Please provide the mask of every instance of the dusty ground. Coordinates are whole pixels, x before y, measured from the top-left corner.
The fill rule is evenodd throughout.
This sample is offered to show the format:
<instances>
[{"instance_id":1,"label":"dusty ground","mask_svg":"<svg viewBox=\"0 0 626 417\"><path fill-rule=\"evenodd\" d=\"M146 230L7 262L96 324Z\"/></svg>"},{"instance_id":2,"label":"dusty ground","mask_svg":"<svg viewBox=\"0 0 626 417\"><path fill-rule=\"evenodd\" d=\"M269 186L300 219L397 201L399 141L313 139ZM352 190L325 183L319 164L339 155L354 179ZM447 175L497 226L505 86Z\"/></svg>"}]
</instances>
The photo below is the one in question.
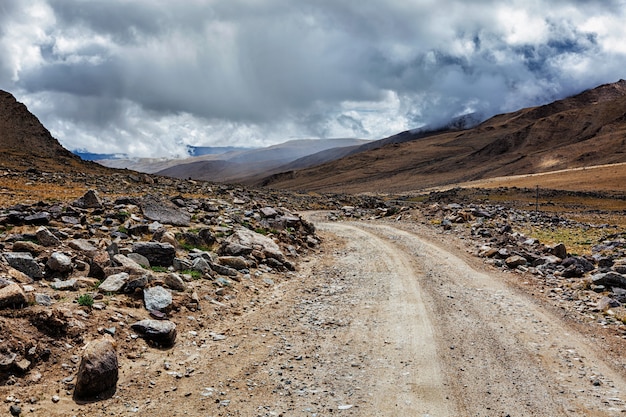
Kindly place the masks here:
<instances>
[{"instance_id":1,"label":"dusty ground","mask_svg":"<svg viewBox=\"0 0 626 417\"><path fill-rule=\"evenodd\" d=\"M61 380L69 375L56 363L58 379L52 383L1 387L0 398L19 397L24 415L43 416L184 416L316 416L339 415L370 416L619 416L626 412L625 362L620 355L607 355L600 337L573 327L551 308L510 283L511 277L487 268L466 253L461 242L449 237L444 241L428 227L416 224L366 222L316 223L324 242L322 251L309 257L292 277L265 288L260 278L252 278L259 291L241 291L235 300L241 307L236 315L220 311L219 306L204 304L202 311L187 314L188 323L180 326L177 344L170 350L155 350L136 339L135 355L120 353L121 373L117 391L111 399L89 404L75 404ZM51 401L58 394L60 402Z\"/></svg>"}]
</instances>

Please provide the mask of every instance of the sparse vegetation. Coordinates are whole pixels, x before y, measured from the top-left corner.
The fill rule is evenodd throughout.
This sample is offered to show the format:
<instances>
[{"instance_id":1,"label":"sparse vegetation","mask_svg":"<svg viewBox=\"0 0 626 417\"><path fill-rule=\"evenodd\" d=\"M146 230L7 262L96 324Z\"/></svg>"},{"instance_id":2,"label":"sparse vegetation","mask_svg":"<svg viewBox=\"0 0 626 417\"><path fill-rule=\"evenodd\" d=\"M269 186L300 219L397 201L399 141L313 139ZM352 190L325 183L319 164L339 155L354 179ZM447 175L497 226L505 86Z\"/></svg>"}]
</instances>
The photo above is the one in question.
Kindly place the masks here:
<instances>
[{"instance_id":1,"label":"sparse vegetation","mask_svg":"<svg viewBox=\"0 0 626 417\"><path fill-rule=\"evenodd\" d=\"M78 297L77 301L80 306L91 307L93 306L94 302L93 296L90 294L83 294Z\"/></svg>"},{"instance_id":2,"label":"sparse vegetation","mask_svg":"<svg viewBox=\"0 0 626 417\"><path fill-rule=\"evenodd\" d=\"M189 275L195 280L202 278L202 274L201 272L197 270L188 269L182 271L182 274L187 275Z\"/></svg>"}]
</instances>

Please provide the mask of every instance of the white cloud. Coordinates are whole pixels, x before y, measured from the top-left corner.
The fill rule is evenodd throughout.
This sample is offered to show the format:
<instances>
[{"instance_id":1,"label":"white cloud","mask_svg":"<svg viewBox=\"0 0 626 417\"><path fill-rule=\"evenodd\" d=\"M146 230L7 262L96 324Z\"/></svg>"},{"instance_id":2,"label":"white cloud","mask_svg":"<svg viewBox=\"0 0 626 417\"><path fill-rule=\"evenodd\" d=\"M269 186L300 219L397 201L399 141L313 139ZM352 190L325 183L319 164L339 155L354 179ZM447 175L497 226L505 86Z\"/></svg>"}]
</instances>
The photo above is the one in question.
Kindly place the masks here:
<instances>
[{"instance_id":1,"label":"white cloud","mask_svg":"<svg viewBox=\"0 0 626 417\"><path fill-rule=\"evenodd\" d=\"M319 0L301 1L197 0L175 3L165 0L90 0L35 0L28 2L5 0L0 5L0 88L11 91L30 108L66 147L109 153L125 152L138 156L170 156L183 153L186 144L259 146L302 137L356 137L379 138L428 123L436 125L471 110L488 115L545 102L622 77L626 57L623 1L516 0L504 3L491 0L463 1L434 1L373 0L351 1Z\"/></svg>"}]
</instances>

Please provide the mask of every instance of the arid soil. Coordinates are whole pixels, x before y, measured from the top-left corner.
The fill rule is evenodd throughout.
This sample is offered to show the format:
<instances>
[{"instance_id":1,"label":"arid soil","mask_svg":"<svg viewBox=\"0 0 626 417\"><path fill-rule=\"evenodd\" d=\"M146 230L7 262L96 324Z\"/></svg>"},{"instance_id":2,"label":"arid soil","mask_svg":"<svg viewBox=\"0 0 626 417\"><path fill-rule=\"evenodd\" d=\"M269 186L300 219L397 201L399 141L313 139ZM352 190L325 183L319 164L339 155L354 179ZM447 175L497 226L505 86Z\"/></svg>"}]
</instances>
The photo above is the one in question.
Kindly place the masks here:
<instances>
[{"instance_id":1,"label":"arid soil","mask_svg":"<svg viewBox=\"0 0 626 417\"><path fill-rule=\"evenodd\" d=\"M1 398L19 397L24 415L43 416L167 415L176 416L325 416L329 415L394 416L619 416L626 410L625 364L620 355L606 355L604 337L574 326L543 300L511 283L511 275L494 270L468 254L462 241L415 222L395 223L381 221L327 222L323 213L311 214L323 239L322 249L304 259L298 271L269 287L255 277L249 287L259 287L260 291L242 290L235 301L247 309L236 315L205 304L181 326L175 347L165 350L154 349L137 340L139 354L129 357L120 352L121 373L116 394L108 400L78 405L64 388L61 364L49 365L59 367L58 380L49 383L1 387Z\"/></svg>"}]
</instances>

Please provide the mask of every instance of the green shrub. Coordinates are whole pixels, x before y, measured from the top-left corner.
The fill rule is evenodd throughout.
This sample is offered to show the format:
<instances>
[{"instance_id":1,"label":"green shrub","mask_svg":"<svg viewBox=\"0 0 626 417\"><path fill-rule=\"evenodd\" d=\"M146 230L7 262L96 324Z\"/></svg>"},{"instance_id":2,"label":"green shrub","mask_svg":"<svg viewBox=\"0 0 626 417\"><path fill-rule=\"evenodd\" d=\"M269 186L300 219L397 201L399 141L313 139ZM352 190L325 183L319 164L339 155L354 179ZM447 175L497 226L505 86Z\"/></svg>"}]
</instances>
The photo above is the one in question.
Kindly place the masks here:
<instances>
[{"instance_id":1,"label":"green shrub","mask_svg":"<svg viewBox=\"0 0 626 417\"><path fill-rule=\"evenodd\" d=\"M79 296L77 301L79 305L88 307L92 307L94 303L94 300L91 294L84 294L80 296Z\"/></svg>"}]
</instances>

